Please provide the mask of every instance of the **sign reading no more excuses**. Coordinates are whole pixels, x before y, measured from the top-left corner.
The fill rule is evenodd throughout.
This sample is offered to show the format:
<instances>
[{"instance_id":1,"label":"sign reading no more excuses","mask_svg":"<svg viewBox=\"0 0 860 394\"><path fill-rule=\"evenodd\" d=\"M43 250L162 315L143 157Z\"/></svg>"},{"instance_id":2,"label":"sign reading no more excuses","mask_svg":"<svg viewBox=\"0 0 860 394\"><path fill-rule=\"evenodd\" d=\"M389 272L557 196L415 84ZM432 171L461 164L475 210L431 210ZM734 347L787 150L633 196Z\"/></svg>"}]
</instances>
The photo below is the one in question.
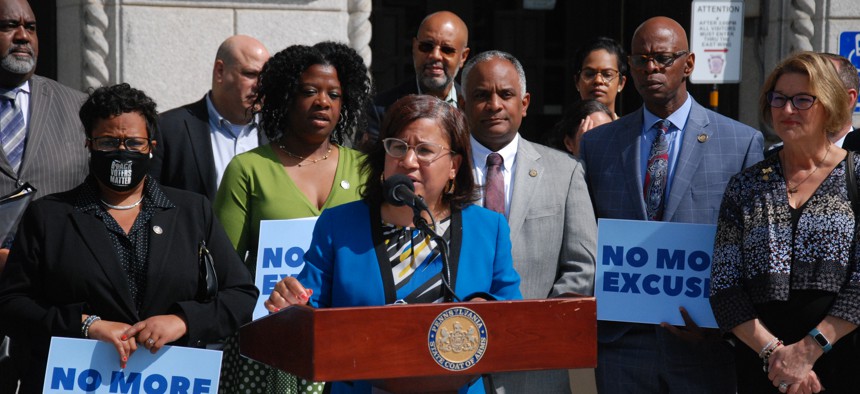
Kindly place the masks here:
<instances>
[{"instance_id":1,"label":"sign reading no more excuses","mask_svg":"<svg viewBox=\"0 0 860 394\"><path fill-rule=\"evenodd\" d=\"M289 276L297 276L304 267L304 255L310 245L317 217L283 220L264 220L260 222L259 242L258 246L255 279L255 284L261 292L253 313L253 320L266 316L268 312L265 308L264 303L269 297L275 286L281 280Z\"/></svg>"},{"instance_id":2,"label":"sign reading no more excuses","mask_svg":"<svg viewBox=\"0 0 860 394\"><path fill-rule=\"evenodd\" d=\"M597 271L595 281L595 295L597 302L597 316L599 320L631 322L657 324L664 322L680 326L685 325L678 309L683 306L698 325L704 327L717 327L709 302L711 260L716 226L710 225L606 219L599 219L598 227Z\"/></svg>"}]
</instances>

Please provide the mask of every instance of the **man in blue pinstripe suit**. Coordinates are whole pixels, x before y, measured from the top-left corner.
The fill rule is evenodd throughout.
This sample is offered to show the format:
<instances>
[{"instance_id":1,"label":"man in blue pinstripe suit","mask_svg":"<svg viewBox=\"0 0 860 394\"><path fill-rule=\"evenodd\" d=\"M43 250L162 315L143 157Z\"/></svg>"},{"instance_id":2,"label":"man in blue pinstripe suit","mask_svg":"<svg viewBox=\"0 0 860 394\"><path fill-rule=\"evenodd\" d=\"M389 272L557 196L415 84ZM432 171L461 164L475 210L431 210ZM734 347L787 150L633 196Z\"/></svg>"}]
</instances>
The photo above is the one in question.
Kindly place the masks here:
<instances>
[{"instance_id":1,"label":"man in blue pinstripe suit","mask_svg":"<svg viewBox=\"0 0 860 394\"><path fill-rule=\"evenodd\" d=\"M645 171L655 158L655 151L663 154L663 173L659 175L662 191L657 199L652 195L648 200L658 205L658 214L651 219L678 222L715 224L725 186L732 175L763 159L763 137L758 131L702 107L686 91L686 80L694 68L695 55L690 53L684 29L674 20L662 16L646 20L634 33L629 60L632 80L643 100L644 107L616 121L592 130L584 135L581 147L581 157L585 164L587 180L597 218L647 220L652 210L647 208L645 199L646 177L654 178L657 173ZM598 367L596 371L598 390L602 393L735 393L736 387L732 354L728 346L713 330L701 330L689 319L686 327L606 322L598 322ZM661 149L655 150L657 139L662 141ZM657 124L668 125L659 130Z\"/></svg>"}]
</instances>

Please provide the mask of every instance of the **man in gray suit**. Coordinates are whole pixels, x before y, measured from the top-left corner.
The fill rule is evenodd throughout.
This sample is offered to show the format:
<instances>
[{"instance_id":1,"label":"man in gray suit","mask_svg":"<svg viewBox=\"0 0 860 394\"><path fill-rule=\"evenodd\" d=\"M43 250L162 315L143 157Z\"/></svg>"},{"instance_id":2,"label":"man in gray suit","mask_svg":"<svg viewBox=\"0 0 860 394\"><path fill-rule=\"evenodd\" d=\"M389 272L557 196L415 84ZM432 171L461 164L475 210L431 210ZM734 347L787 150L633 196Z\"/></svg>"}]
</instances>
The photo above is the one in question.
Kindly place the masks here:
<instances>
[{"instance_id":1,"label":"man in gray suit","mask_svg":"<svg viewBox=\"0 0 860 394\"><path fill-rule=\"evenodd\" d=\"M584 135L580 153L586 169L586 177L597 217L606 218L716 224L723 192L730 177L763 158L763 138L758 131L702 107L686 91L686 79L693 71L695 55L689 52L686 34L678 23L664 16L645 21L634 33L629 60L632 80L643 100L644 107L615 121L591 130ZM680 328L665 324L655 325L598 321L598 366L596 373L598 390L603 393L736 393L733 357L727 344L712 330L702 330L681 310L688 327Z\"/></svg>"},{"instance_id":2,"label":"man in gray suit","mask_svg":"<svg viewBox=\"0 0 860 394\"><path fill-rule=\"evenodd\" d=\"M26 0L5 0L0 5L0 103L0 172L0 196L5 196L27 183L38 189L34 197L68 190L81 183L87 174L88 154L85 145L85 135L77 115L86 95L51 80L34 75L38 54L38 41L35 16ZM0 333L0 393L15 392L17 386L18 366L22 365L5 355L7 343ZM0 273L5 265L12 236L0 240Z\"/></svg>"},{"instance_id":3,"label":"man in gray suit","mask_svg":"<svg viewBox=\"0 0 860 394\"><path fill-rule=\"evenodd\" d=\"M518 132L522 119L526 114L530 99L526 89L525 73L519 61L510 54L498 51L480 53L465 65L463 77L465 111L470 128L476 183L481 185L483 206L506 215L510 226L514 267L521 276L521 292L526 299L545 298L571 292L592 295L596 239L596 225L584 178L583 166L570 155L523 139ZM493 377L497 393L570 393L568 370L498 374Z\"/></svg>"}]
</instances>

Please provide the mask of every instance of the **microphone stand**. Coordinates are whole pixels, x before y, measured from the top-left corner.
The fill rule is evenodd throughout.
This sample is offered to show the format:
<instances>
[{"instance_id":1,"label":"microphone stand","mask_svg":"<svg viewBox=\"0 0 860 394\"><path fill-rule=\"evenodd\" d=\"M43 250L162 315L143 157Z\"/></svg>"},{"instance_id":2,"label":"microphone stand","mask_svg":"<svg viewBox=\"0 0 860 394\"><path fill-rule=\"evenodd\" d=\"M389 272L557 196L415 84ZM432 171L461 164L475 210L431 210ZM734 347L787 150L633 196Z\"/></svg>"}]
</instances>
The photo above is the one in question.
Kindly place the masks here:
<instances>
[{"instance_id":1,"label":"microphone stand","mask_svg":"<svg viewBox=\"0 0 860 394\"><path fill-rule=\"evenodd\" d=\"M454 302L452 301L462 302L450 285L449 245L442 236L435 232L435 230L429 226L427 221L421 215L422 209L417 208L414 204L410 205L413 210L413 222L418 229L430 236L431 240L435 241L442 259L442 268L441 277L444 302ZM434 225L436 227L436 221L429 209L425 209Z\"/></svg>"}]
</instances>

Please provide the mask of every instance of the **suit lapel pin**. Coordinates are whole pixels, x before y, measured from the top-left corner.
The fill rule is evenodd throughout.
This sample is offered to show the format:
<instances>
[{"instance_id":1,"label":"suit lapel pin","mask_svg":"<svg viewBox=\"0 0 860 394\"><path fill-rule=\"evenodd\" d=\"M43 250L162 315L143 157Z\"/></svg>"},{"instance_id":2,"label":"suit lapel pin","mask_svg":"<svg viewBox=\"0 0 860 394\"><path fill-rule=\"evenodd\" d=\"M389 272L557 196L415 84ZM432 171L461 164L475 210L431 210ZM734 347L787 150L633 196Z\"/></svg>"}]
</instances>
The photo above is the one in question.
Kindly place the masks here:
<instances>
[{"instance_id":1,"label":"suit lapel pin","mask_svg":"<svg viewBox=\"0 0 860 394\"><path fill-rule=\"evenodd\" d=\"M153 232L158 235L160 235L163 233L163 229L159 226L158 225L154 225L152 228Z\"/></svg>"},{"instance_id":2,"label":"suit lapel pin","mask_svg":"<svg viewBox=\"0 0 860 394\"><path fill-rule=\"evenodd\" d=\"M344 189L346 190L350 189L351 186L349 181L347 180L343 180L340 182L340 186Z\"/></svg>"},{"instance_id":3,"label":"suit lapel pin","mask_svg":"<svg viewBox=\"0 0 860 394\"><path fill-rule=\"evenodd\" d=\"M697 136L697 139L699 143L705 143L709 138L707 134L702 133Z\"/></svg>"},{"instance_id":4,"label":"suit lapel pin","mask_svg":"<svg viewBox=\"0 0 860 394\"><path fill-rule=\"evenodd\" d=\"M536 177L538 174L537 170L533 169L530 169L529 174L532 177Z\"/></svg>"}]
</instances>

